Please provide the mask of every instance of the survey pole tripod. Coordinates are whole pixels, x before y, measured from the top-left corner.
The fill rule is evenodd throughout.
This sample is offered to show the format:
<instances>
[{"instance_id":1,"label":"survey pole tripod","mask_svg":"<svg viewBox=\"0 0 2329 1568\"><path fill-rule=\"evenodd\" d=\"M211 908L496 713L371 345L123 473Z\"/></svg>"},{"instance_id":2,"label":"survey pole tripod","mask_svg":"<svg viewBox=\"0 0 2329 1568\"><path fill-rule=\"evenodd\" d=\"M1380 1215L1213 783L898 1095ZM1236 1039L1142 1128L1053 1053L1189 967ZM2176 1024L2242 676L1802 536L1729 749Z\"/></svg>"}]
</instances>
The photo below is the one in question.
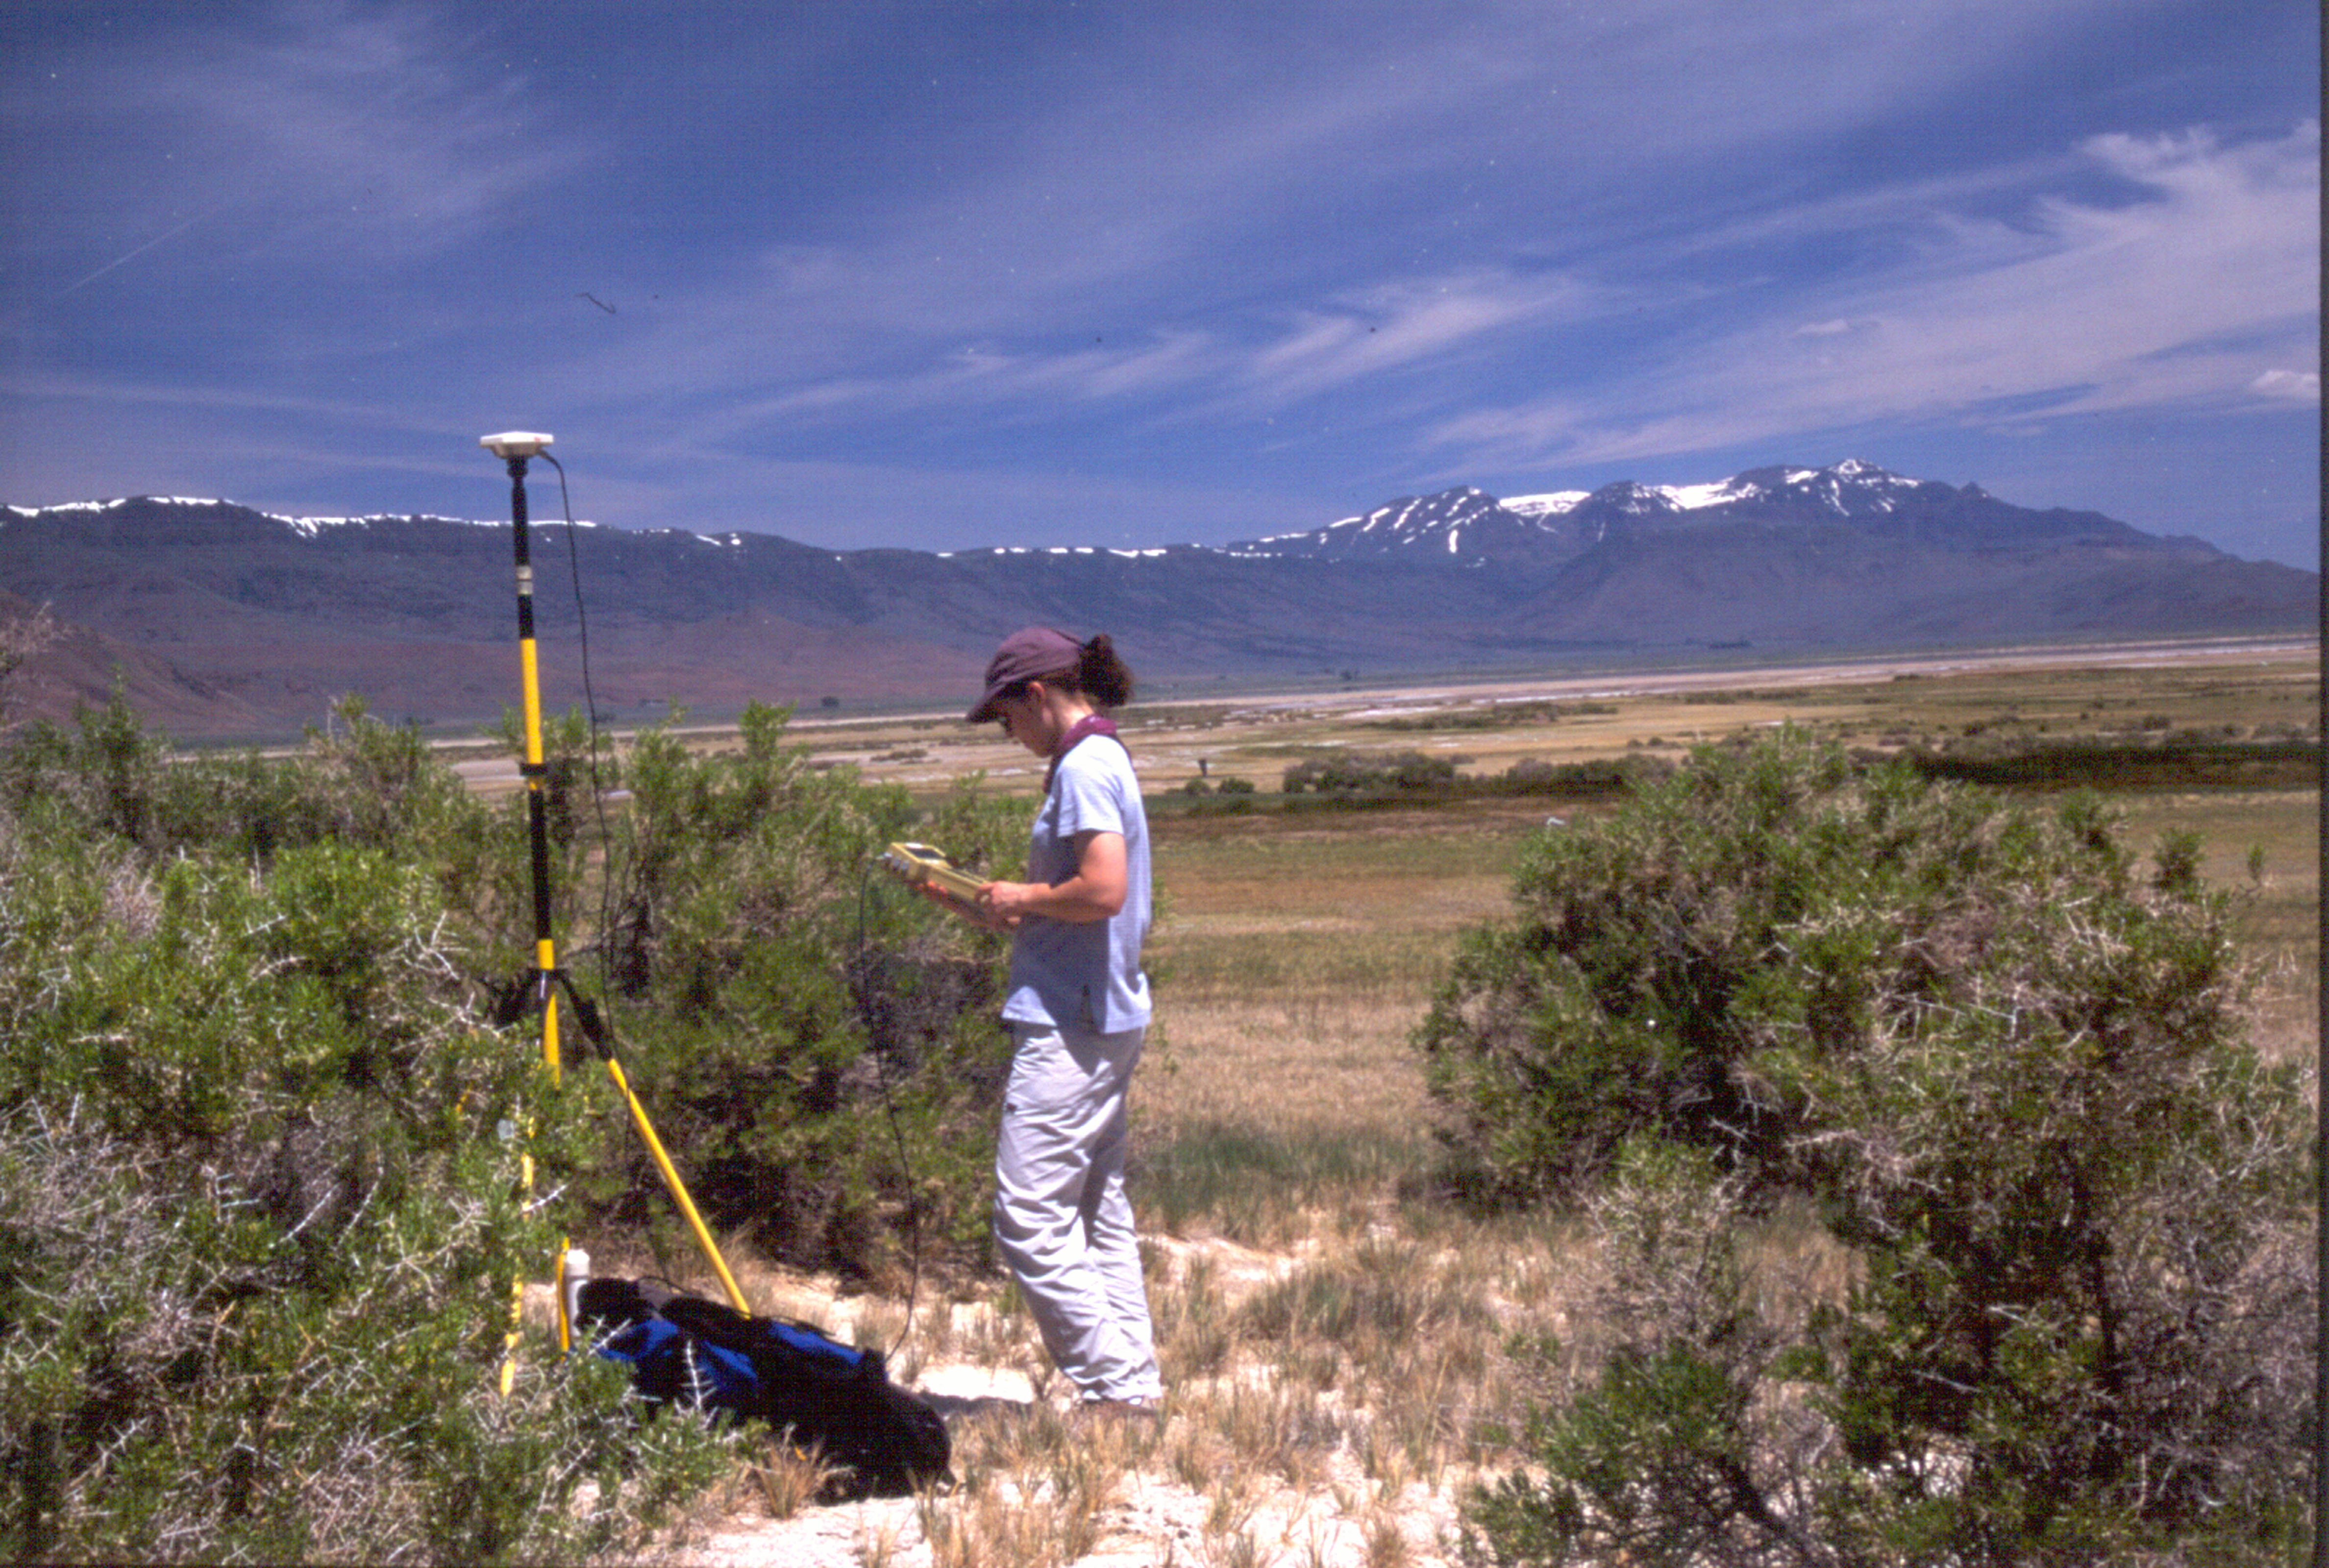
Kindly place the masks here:
<instances>
[{"instance_id":1,"label":"survey pole tripod","mask_svg":"<svg viewBox=\"0 0 2329 1568\"><path fill-rule=\"evenodd\" d=\"M540 1011L543 1059L555 1084L561 1072L554 941L552 937L547 802L548 770L542 745L525 474L530 458L550 444L551 437L514 433L483 440L504 459L512 485L511 501L523 704L523 758L520 770L526 793L531 856L533 921L535 961L528 990Z\"/></svg>"},{"instance_id":2,"label":"survey pole tripod","mask_svg":"<svg viewBox=\"0 0 2329 1568\"><path fill-rule=\"evenodd\" d=\"M551 859L547 816L548 768L542 743L526 484L528 462L552 444L552 437L526 431L483 437L479 444L504 459L511 483L514 559L522 684L523 756L520 771L526 793L535 963L515 999L519 1011L537 1011L543 1061L554 1088L561 1082L559 992L564 987L589 1038L597 1047L645 1145L737 1310L749 1314L750 1308L621 1067L593 1009L558 966L552 926ZM505 1396L513 1385L523 1282L514 1283L511 1325L499 1383ZM572 1330L565 1291L557 1290L557 1321L561 1349L571 1347ZM520 1177L523 1190L533 1190L532 1151L521 1149ZM568 1247L561 1241L554 1279L563 1282Z\"/></svg>"}]
</instances>

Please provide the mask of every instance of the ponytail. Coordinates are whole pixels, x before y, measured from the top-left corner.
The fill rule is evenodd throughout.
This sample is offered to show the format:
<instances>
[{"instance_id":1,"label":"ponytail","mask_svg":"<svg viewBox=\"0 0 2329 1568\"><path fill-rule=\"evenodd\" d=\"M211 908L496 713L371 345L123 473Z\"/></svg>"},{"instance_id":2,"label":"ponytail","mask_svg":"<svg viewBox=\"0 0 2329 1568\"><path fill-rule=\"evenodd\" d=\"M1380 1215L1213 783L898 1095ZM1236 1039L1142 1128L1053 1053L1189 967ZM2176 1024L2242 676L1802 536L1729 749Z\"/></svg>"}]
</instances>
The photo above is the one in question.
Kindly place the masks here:
<instances>
[{"instance_id":1,"label":"ponytail","mask_svg":"<svg viewBox=\"0 0 2329 1568\"><path fill-rule=\"evenodd\" d=\"M1089 698L1098 707L1111 709L1124 706L1131 700L1134 690L1134 674L1117 653L1109 635L1101 632L1081 644L1078 665L1072 676L1072 688Z\"/></svg>"}]
</instances>

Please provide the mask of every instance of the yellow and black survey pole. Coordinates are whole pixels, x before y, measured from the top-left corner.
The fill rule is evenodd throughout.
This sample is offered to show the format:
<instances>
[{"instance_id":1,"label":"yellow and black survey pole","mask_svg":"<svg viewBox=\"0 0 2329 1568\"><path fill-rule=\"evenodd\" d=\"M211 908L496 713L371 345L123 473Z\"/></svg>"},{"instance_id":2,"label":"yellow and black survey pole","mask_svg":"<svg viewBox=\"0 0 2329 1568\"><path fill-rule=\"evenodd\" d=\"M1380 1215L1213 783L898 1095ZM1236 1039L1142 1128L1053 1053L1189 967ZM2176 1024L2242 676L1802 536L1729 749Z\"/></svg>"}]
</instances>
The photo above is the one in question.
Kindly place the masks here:
<instances>
[{"instance_id":1,"label":"yellow and black survey pole","mask_svg":"<svg viewBox=\"0 0 2329 1568\"><path fill-rule=\"evenodd\" d=\"M552 930L549 846L546 807L547 768L542 745L525 476L529 461L552 443L550 435L514 431L481 437L480 444L504 460L510 480L517 615L520 651L524 747L521 773L526 793L532 865L532 897L535 963L525 987L529 1002L539 1011L542 1056L554 1086L561 1077L555 949ZM514 1385L523 1282L514 1282L510 1321L498 1386L505 1397ZM554 1291L561 1349L570 1347L571 1334L563 1289ZM521 1189L531 1194L533 1176L531 1150L520 1147ZM567 1246L561 1241L560 1251L561 1273Z\"/></svg>"},{"instance_id":2,"label":"yellow and black survey pole","mask_svg":"<svg viewBox=\"0 0 2329 1568\"><path fill-rule=\"evenodd\" d=\"M566 979L557 963L552 925L551 864L547 816L548 766L543 753L525 475L530 458L542 455L554 438L547 434L514 431L480 437L480 445L504 460L512 485L513 541L523 693L523 755L521 772L527 795L535 965L523 985L527 1003L539 1009L542 1058L555 1086L561 1075L557 991ZM599 1045L608 1073L659 1172L737 1310L749 1314L750 1309L609 1046L595 1025L594 1010L578 993L575 1000L582 1021ZM513 1385L519 1301L514 1292L509 1348L500 1376L504 1395ZM563 1289L555 1291L561 1347L570 1347L572 1333ZM521 1150L521 1182L530 1192L533 1177L531 1152ZM561 1243L556 1279L561 1279L566 1246Z\"/></svg>"},{"instance_id":3,"label":"yellow and black survey pole","mask_svg":"<svg viewBox=\"0 0 2329 1568\"><path fill-rule=\"evenodd\" d=\"M504 459L512 485L513 540L522 681L524 756L520 770L526 792L532 867L532 894L535 965L528 989L541 1011L542 1056L555 1083L561 1069L555 981L557 970L552 920L546 788L548 772L542 743L525 476L529 460L552 444L552 436L525 432L510 432L481 438L481 443Z\"/></svg>"}]
</instances>

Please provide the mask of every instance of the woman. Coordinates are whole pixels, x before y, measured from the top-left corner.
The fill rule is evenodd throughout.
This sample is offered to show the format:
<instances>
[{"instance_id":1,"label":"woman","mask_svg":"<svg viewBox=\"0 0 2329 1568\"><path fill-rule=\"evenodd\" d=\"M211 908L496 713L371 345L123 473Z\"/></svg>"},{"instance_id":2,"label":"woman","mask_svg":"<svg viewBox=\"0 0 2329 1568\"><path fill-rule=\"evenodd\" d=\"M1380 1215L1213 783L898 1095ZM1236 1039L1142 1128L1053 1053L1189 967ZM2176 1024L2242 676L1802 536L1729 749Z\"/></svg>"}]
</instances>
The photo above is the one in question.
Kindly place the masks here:
<instances>
[{"instance_id":1,"label":"woman","mask_svg":"<svg viewBox=\"0 0 2329 1568\"><path fill-rule=\"evenodd\" d=\"M1139 954L1151 915L1146 813L1129 756L1107 713L1130 699L1133 678L1104 634L1083 643L1053 628L1033 627L1005 639L988 665L984 695L966 716L972 724L999 720L1012 737L1051 764L1031 842L1029 881L985 883L977 907L988 923L1014 935L1004 1019L1015 1038L996 1159L995 1235L1056 1366L1076 1385L1085 1406L1117 1412L1155 1412L1162 1394L1131 1208L1124 1190L1127 1095L1151 1010Z\"/></svg>"}]
</instances>

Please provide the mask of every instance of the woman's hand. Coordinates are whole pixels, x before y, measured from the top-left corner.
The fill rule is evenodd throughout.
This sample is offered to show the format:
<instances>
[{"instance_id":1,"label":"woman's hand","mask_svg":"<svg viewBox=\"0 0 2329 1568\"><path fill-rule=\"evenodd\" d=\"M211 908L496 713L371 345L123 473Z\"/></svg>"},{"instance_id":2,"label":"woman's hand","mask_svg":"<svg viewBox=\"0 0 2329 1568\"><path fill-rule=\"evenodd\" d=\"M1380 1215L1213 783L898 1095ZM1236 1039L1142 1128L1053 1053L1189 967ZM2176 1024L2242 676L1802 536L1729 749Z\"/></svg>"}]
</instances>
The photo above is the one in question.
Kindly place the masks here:
<instances>
[{"instance_id":1,"label":"woman's hand","mask_svg":"<svg viewBox=\"0 0 2329 1568\"><path fill-rule=\"evenodd\" d=\"M991 881L979 889L977 910L992 928L1005 930L1015 927L1026 914L1041 912L1032 908L1040 895L1051 891L1042 885Z\"/></svg>"},{"instance_id":2,"label":"woman's hand","mask_svg":"<svg viewBox=\"0 0 2329 1568\"><path fill-rule=\"evenodd\" d=\"M1017 924L1016 918L999 918L986 904L985 895L995 884L989 883L981 888L978 901L973 902L946 890L932 882L915 885L927 899L943 910L990 930L1007 933Z\"/></svg>"},{"instance_id":3,"label":"woman's hand","mask_svg":"<svg viewBox=\"0 0 2329 1568\"><path fill-rule=\"evenodd\" d=\"M978 905L1007 930L1027 915L1037 915L1079 925L1108 920L1123 907L1129 888L1126 841L1120 833L1094 831L1075 836L1078 870L1071 878L1054 885L992 881L979 889Z\"/></svg>"}]
</instances>

